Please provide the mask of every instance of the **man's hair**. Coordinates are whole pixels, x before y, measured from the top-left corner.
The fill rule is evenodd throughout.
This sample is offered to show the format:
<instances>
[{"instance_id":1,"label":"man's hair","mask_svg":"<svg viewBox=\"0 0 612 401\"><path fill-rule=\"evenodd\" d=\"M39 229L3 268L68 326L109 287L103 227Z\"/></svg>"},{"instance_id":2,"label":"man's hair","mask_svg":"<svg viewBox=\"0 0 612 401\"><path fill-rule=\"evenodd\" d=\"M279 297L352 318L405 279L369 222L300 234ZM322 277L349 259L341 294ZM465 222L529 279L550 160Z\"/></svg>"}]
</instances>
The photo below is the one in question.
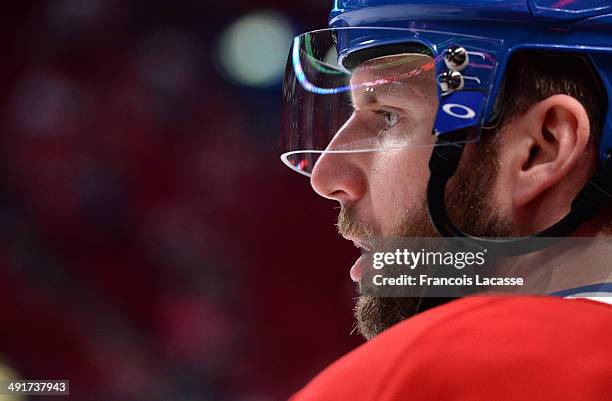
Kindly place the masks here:
<instances>
[{"instance_id":1,"label":"man's hair","mask_svg":"<svg viewBox=\"0 0 612 401\"><path fill-rule=\"evenodd\" d=\"M596 153L603 129L608 105L608 98L602 81L593 68L590 61L584 56L576 54L552 54L540 51L525 50L518 52L511 56L505 74L503 87L496 105L497 123L494 129L484 130L482 139L486 148L488 142L492 146L498 146L495 140L497 132L507 123L513 119L526 113L534 104L556 94L563 94L573 97L583 105L587 112L591 129L587 151ZM601 225L603 233L612 234L612 205L608 205L597 218Z\"/></svg>"},{"instance_id":2,"label":"man's hair","mask_svg":"<svg viewBox=\"0 0 612 401\"><path fill-rule=\"evenodd\" d=\"M526 113L530 107L536 103L556 94L564 94L573 97L581 103L587 111L591 128L590 145L595 145L599 142L608 105L608 99L601 79L594 70L589 60L582 55L570 54L554 54L532 51L520 51L511 56L506 70L503 88L500 98L501 125L513 118Z\"/></svg>"}]
</instances>

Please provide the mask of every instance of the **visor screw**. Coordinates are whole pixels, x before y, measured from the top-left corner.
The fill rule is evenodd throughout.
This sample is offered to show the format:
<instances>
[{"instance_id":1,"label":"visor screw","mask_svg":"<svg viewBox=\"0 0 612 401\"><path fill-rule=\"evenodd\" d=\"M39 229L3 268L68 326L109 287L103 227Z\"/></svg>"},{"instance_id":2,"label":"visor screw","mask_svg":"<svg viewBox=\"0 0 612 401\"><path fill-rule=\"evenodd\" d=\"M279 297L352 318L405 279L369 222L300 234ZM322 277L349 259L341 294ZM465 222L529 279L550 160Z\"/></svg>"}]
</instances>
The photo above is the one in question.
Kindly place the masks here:
<instances>
[{"instance_id":1,"label":"visor screw","mask_svg":"<svg viewBox=\"0 0 612 401\"><path fill-rule=\"evenodd\" d=\"M441 89L443 93L447 93L463 89L464 85L464 80L462 74L456 71L447 71L440 75L438 79L439 84Z\"/></svg>"},{"instance_id":2,"label":"visor screw","mask_svg":"<svg viewBox=\"0 0 612 401\"><path fill-rule=\"evenodd\" d=\"M444 57L445 63L448 68L454 71L461 71L465 69L468 65L469 61L468 53L465 48L457 46L452 46L446 50Z\"/></svg>"}]
</instances>

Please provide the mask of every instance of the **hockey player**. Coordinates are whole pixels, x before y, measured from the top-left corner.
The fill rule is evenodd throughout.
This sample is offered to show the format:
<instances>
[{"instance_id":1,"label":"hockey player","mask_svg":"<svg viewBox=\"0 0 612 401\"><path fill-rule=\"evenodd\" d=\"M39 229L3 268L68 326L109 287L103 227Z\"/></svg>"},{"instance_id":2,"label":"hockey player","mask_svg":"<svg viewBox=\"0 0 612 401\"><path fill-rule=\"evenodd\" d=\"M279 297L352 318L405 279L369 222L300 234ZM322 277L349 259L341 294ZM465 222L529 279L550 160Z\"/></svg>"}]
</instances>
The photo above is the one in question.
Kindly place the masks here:
<instances>
[{"instance_id":1,"label":"hockey player","mask_svg":"<svg viewBox=\"0 0 612 401\"><path fill-rule=\"evenodd\" d=\"M449 0L393 0L351 1L337 0L330 15L330 29L297 36L291 49L283 91L282 143L284 163L309 178L316 193L340 203L339 232L368 254L382 238L409 237L461 237L475 246L515 254L546 251L536 237L603 236L612 234L612 82L612 4L606 1L476 0L460 4ZM356 310L360 330L371 342L338 362L299 395L296 400L503 399L606 399L611 390L610 306L600 303L543 297L523 298L465 298L406 320L418 310L441 303L435 299L360 296ZM557 290L557 295L574 296L585 293L601 301L612 294L611 283L589 281ZM576 376L572 379L560 356L569 358L584 353ZM359 281L366 267L362 257L351 269L352 280ZM588 315L588 334L579 328ZM383 384L388 373L394 385ZM484 391L466 392L473 385ZM446 366L437 373L436 363Z\"/></svg>"}]
</instances>

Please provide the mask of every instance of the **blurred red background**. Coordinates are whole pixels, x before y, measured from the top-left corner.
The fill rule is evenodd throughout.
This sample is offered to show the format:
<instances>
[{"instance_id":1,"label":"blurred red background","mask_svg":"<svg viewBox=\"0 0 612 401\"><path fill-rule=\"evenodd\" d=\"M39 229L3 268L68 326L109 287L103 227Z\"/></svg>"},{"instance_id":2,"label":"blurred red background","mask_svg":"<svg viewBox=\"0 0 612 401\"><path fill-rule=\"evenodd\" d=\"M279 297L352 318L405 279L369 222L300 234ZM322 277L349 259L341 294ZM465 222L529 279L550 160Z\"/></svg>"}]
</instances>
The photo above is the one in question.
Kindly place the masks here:
<instances>
[{"instance_id":1,"label":"blurred red background","mask_svg":"<svg viewBox=\"0 0 612 401\"><path fill-rule=\"evenodd\" d=\"M221 65L219 41L225 29L250 13L273 13L289 25L294 33L325 27L331 1L182 1L63 0L13 3L3 13L1 26L3 37L0 156L0 362L23 378L70 379L72 399L103 400L283 400L329 363L362 341L356 333L351 335L354 289L347 272L358 251L335 233L336 205L313 194L308 182L282 165L277 144L281 77L264 86L248 86L231 78Z\"/></svg>"}]
</instances>

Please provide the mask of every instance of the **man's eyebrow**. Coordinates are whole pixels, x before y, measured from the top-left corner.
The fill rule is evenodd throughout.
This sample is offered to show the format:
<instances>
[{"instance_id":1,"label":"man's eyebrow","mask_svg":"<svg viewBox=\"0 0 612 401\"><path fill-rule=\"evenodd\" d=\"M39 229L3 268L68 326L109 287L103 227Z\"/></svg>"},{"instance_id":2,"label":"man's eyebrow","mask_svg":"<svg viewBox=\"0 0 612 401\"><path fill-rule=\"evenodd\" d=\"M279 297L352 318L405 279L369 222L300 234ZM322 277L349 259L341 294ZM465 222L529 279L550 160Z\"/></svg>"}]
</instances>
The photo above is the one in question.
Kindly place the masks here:
<instances>
[{"instance_id":1,"label":"man's eyebrow","mask_svg":"<svg viewBox=\"0 0 612 401\"><path fill-rule=\"evenodd\" d=\"M376 92L376 88L371 87L367 87L364 91L359 91L356 97L353 91L350 97L350 103L353 108L355 108L355 98L359 98L359 103L366 106L378 103L377 93Z\"/></svg>"}]
</instances>

